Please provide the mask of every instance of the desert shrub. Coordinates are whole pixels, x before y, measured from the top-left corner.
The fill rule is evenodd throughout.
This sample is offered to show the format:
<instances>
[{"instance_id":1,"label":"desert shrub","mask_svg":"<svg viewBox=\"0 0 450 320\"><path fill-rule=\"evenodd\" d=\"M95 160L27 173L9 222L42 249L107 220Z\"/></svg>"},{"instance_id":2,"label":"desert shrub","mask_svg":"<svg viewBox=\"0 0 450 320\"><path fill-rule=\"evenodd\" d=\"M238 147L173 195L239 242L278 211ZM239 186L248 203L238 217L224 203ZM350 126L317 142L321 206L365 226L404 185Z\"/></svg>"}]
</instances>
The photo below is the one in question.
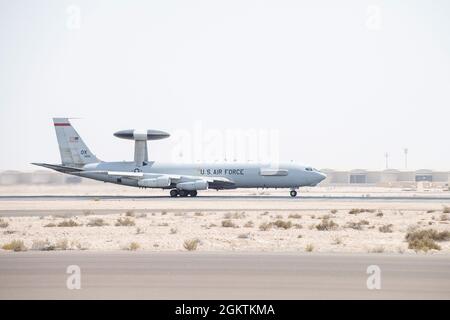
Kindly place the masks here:
<instances>
[{"instance_id":1,"label":"desert shrub","mask_svg":"<svg viewBox=\"0 0 450 320\"><path fill-rule=\"evenodd\" d=\"M56 243L55 248L58 250L68 250L69 248L69 243L67 239L61 239Z\"/></svg>"},{"instance_id":2,"label":"desert shrub","mask_svg":"<svg viewBox=\"0 0 450 320\"><path fill-rule=\"evenodd\" d=\"M393 225L391 224L387 224L379 227L379 231L383 233L392 233L393 231Z\"/></svg>"},{"instance_id":3,"label":"desert shrub","mask_svg":"<svg viewBox=\"0 0 450 320\"><path fill-rule=\"evenodd\" d=\"M351 228L357 230L362 230L364 225L369 225L369 222L366 220L361 220L357 222L349 222L344 226L347 228Z\"/></svg>"},{"instance_id":4,"label":"desert shrub","mask_svg":"<svg viewBox=\"0 0 450 320\"><path fill-rule=\"evenodd\" d=\"M332 214L336 214L338 211L339 210L333 209L330 211Z\"/></svg>"},{"instance_id":5,"label":"desert shrub","mask_svg":"<svg viewBox=\"0 0 450 320\"><path fill-rule=\"evenodd\" d=\"M308 252L312 252L314 249L314 245L312 244L307 244L305 248L305 251Z\"/></svg>"},{"instance_id":6,"label":"desert shrub","mask_svg":"<svg viewBox=\"0 0 450 320\"><path fill-rule=\"evenodd\" d=\"M56 227L56 224L52 223L47 223L49 224L44 225L44 227Z\"/></svg>"},{"instance_id":7,"label":"desert shrub","mask_svg":"<svg viewBox=\"0 0 450 320\"><path fill-rule=\"evenodd\" d=\"M249 222L245 223L244 227L249 228L253 227L254 225L253 221L247 221Z\"/></svg>"},{"instance_id":8,"label":"desert shrub","mask_svg":"<svg viewBox=\"0 0 450 320\"><path fill-rule=\"evenodd\" d=\"M176 234L178 230L175 228L171 228L170 230L170 234Z\"/></svg>"},{"instance_id":9,"label":"desert shrub","mask_svg":"<svg viewBox=\"0 0 450 320\"><path fill-rule=\"evenodd\" d=\"M55 246L51 244L48 240L34 240L32 244L31 250L42 251L48 251L55 250Z\"/></svg>"},{"instance_id":10,"label":"desert shrub","mask_svg":"<svg viewBox=\"0 0 450 320\"><path fill-rule=\"evenodd\" d=\"M201 212L195 212L195 216L203 216L205 215Z\"/></svg>"},{"instance_id":11,"label":"desert shrub","mask_svg":"<svg viewBox=\"0 0 450 320\"><path fill-rule=\"evenodd\" d=\"M384 247L382 246L377 246L368 250L369 253L383 253L384 251Z\"/></svg>"},{"instance_id":12,"label":"desert shrub","mask_svg":"<svg viewBox=\"0 0 450 320\"><path fill-rule=\"evenodd\" d=\"M77 241L72 241L72 246L78 249L79 250L88 250L89 248L89 244L87 243L81 243Z\"/></svg>"},{"instance_id":13,"label":"desert shrub","mask_svg":"<svg viewBox=\"0 0 450 320\"><path fill-rule=\"evenodd\" d=\"M250 233L241 233L243 234L239 234L238 237L240 239L248 239L250 237Z\"/></svg>"},{"instance_id":14,"label":"desert shrub","mask_svg":"<svg viewBox=\"0 0 450 320\"><path fill-rule=\"evenodd\" d=\"M135 224L134 220L133 220L128 217L124 218L120 218L116 220L115 226L135 226Z\"/></svg>"},{"instance_id":15,"label":"desert shrub","mask_svg":"<svg viewBox=\"0 0 450 320\"><path fill-rule=\"evenodd\" d=\"M315 226L317 230L322 231L329 231L334 230L338 228L338 224L333 221L334 220L326 219L322 219L321 223L320 223Z\"/></svg>"},{"instance_id":16,"label":"desert shrub","mask_svg":"<svg viewBox=\"0 0 450 320\"><path fill-rule=\"evenodd\" d=\"M0 219L0 228L7 228L9 225L10 224L2 219Z\"/></svg>"},{"instance_id":17,"label":"desert shrub","mask_svg":"<svg viewBox=\"0 0 450 320\"><path fill-rule=\"evenodd\" d=\"M445 206L443 210L443 213L450 213L450 207L446 206Z\"/></svg>"},{"instance_id":18,"label":"desert shrub","mask_svg":"<svg viewBox=\"0 0 450 320\"><path fill-rule=\"evenodd\" d=\"M302 217L302 215L298 214L291 214L287 217L289 218L296 219L301 219Z\"/></svg>"},{"instance_id":19,"label":"desert shrub","mask_svg":"<svg viewBox=\"0 0 450 320\"><path fill-rule=\"evenodd\" d=\"M106 226L109 224L104 221L104 220L100 218L95 218L97 219L91 219L87 224L87 226L92 227L97 227Z\"/></svg>"},{"instance_id":20,"label":"desert shrub","mask_svg":"<svg viewBox=\"0 0 450 320\"><path fill-rule=\"evenodd\" d=\"M127 248L127 250L134 251L138 250L140 248L140 244L136 242L131 242Z\"/></svg>"},{"instance_id":21,"label":"desert shrub","mask_svg":"<svg viewBox=\"0 0 450 320\"><path fill-rule=\"evenodd\" d=\"M27 249L22 240L14 240L10 242L3 245L2 248L2 249L7 250L9 250L17 252L22 251L26 251Z\"/></svg>"},{"instance_id":22,"label":"desert shrub","mask_svg":"<svg viewBox=\"0 0 450 320\"><path fill-rule=\"evenodd\" d=\"M448 214L442 214L440 217L440 221L446 221L450 220L450 219Z\"/></svg>"},{"instance_id":23,"label":"desert shrub","mask_svg":"<svg viewBox=\"0 0 450 320\"><path fill-rule=\"evenodd\" d=\"M272 224L270 223L265 222L265 223L260 224L259 228L261 231L265 231L269 230L272 226Z\"/></svg>"},{"instance_id":24,"label":"desert shrub","mask_svg":"<svg viewBox=\"0 0 450 320\"><path fill-rule=\"evenodd\" d=\"M425 229L423 230L417 230L409 232L406 235L406 239L407 241L426 238L429 238L436 241L446 241L450 240L450 231L445 230L445 231L438 232L437 230L433 229Z\"/></svg>"},{"instance_id":25,"label":"desert shrub","mask_svg":"<svg viewBox=\"0 0 450 320\"><path fill-rule=\"evenodd\" d=\"M200 242L198 239L191 239L189 240L185 240L183 245L186 250L191 251L195 251L197 248Z\"/></svg>"},{"instance_id":26,"label":"desert shrub","mask_svg":"<svg viewBox=\"0 0 450 320\"><path fill-rule=\"evenodd\" d=\"M130 210L128 210L127 212L126 210L125 216L130 217L135 217L135 215L134 211Z\"/></svg>"},{"instance_id":27,"label":"desert shrub","mask_svg":"<svg viewBox=\"0 0 450 320\"><path fill-rule=\"evenodd\" d=\"M84 210L83 212L84 216L94 215L93 214L95 213L93 211L89 210Z\"/></svg>"},{"instance_id":28,"label":"desert shrub","mask_svg":"<svg viewBox=\"0 0 450 320\"><path fill-rule=\"evenodd\" d=\"M406 234L405 238L408 243L408 248L416 251L427 251L432 249L436 250L440 250L442 248L434 241L446 241L450 240L450 231L445 231L439 232L433 229L426 229L422 230L417 230L411 231Z\"/></svg>"},{"instance_id":29,"label":"desert shrub","mask_svg":"<svg viewBox=\"0 0 450 320\"><path fill-rule=\"evenodd\" d=\"M237 226L230 220L228 218L227 220L223 220L222 223L222 227L229 227L233 228Z\"/></svg>"},{"instance_id":30,"label":"desert shrub","mask_svg":"<svg viewBox=\"0 0 450 320\"><path fill-rule=\"evenodd\" d=\"M427 238L423 238L421 239L416 239L408 241L408 248L411 249L415 250L416 252L421 251L428 252L426 251L433 250L441 250L441 248L433 239Z\"/></svg>"},{"instance_id":31,"label":"desert shrub","mask_svg":"<svg viewBox=\"0 0 450 320\"><path fill-rule=\"evenodd\" d=\"M165 227L169 226L169 224L165 222L166 223L159 223L158 226Z\"/></svg>"},{"instance_id":32,"label":"desert shrub","mask_svg":"<svg viewBox=\"0 0 450 320\"><path fill-rule=\"evenodd\" d=\"M383 215L384 215L382 211L378 211L376 215L378 217L383 217Z\"/></svg>"},{"instance_id":33,"label":"desert shrub","mask_svg":"<svg viewBox=\"0 0 450 320\"><path fill-rule=\"evenodd\" d=\"M245 212L237 212L233 213L227 213L224 215L224 219L242 219L246 217L246 216Z\"/></svg>"},{"instance_id":34,"label":"desert shrub","mask_svg":"<svg viewBox=\"0 0 450 320\"><path fill-rule=\"evenodd\" d=\"M293 226L291 221L276 220L276 221L272 224L278 228L287 229L291 228Z\"/></svg>"},{"instance_id":35,"label":"desert shrub","mask_svg":"<svg viewBox=\"0 0 450 320\"><path fill-rule=\"evenodd\" d=\"M362 209L354 208L352 209L347 213L352 214L358 214L366 212L370 213L374 213L376 211L373 209Z\"/></svg>"},{"instance_id":36,"label":"desert shrub","mask_svg":"<svg viewBox=\"0 0 450 320\"><path fill-rule=\"evenodd\" d=\"M344 226L347 228L349 228L357 230L361 230L363 229L362 225L357 222L349 222Z\"/></svg>"},{"instance_id":37,"label":"desert shrub","mask_svg":"<svg viewBox=\"0 0 450 320\"><path fill-rule=\"evenodd\" d=\"M343 243L341 238L337 237L334 237L333 240L333 244L334 244L338 245Z\"/></svg>"},{"instance_id":38,"label":"desert shrub","mask_svg":"<svg viewBox=\"0 0 450 320\"><path fill-rule=\"evenodd\" d=\"M61 227L78 227L82 225L80 224L79 224L75 221L71 219L69 220L65 220L61 222L56 226Z\"/></svg>"},{"instance_id":39,"label":"desert shrub","mask_svg":"<svg viewBox=\"0 0 450 320\"><path fill-rule=\"evenodd\" d=\"M436 211L431 209L429 210L427 210L426 213L433 213Z\"/></svg>"}]
</instances>

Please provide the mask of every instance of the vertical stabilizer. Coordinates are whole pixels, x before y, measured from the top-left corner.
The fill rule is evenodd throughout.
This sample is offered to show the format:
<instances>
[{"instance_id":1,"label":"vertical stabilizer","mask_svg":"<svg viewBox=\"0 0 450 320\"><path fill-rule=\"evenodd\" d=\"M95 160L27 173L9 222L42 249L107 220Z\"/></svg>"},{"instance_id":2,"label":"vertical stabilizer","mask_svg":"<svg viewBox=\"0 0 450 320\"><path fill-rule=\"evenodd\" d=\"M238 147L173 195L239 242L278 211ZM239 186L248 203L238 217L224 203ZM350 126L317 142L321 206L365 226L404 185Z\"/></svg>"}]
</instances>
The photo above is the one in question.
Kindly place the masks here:
<instances>
[{"instance_id":1,"label":"vertical stabilizer","mask_svg":"<svg viewBox=\"0 0 450 320\"><path fill-rule=\"evenodd\" d=\"M61 157L61 161L63 165L82 166L89 163L93 163L100 162L97 158L89 149L85 144L79 135L69 122L68 118L53 118L55 129L59 147Z\"/></svg>"}]
</instances>

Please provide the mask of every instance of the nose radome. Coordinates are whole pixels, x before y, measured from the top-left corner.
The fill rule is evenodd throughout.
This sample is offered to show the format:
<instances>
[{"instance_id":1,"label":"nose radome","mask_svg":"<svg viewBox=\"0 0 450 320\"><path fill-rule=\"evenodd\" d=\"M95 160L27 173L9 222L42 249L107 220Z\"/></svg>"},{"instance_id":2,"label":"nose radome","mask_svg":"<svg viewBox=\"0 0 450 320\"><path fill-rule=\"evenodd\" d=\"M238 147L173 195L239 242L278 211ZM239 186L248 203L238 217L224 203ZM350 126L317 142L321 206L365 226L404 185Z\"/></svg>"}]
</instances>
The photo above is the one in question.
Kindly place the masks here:
<instances>
[{"instance_id":1,"label":"nose radome","mask_svg":"<svg viewBox=\"0 0 450 320\"><path fill-rule=\"evenodd\" d=\"M320 182L326 179L327 177L327 175L321 172L318 172L318 177L319 175L318 179L319 177L319 182Z\"/></svg>"}]
</instances>

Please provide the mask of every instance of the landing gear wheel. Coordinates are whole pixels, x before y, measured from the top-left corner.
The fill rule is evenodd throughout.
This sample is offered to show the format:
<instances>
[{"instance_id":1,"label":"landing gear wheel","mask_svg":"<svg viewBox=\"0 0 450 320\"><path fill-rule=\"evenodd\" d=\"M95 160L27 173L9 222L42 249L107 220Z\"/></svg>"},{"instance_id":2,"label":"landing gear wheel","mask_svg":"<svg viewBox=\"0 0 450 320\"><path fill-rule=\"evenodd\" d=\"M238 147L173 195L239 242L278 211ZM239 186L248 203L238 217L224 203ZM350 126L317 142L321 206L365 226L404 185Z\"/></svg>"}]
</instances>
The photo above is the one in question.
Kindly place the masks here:
<instances>
[{"instance_id":1,"label":"landing gear wheel","mask_svg":"<svg viewBox=\"0 0 450 320\"><path fill-rule=\"evenodd\" d=\"M189 192L189 195L192 197L196 197L197 195L197 190L193 190Z\"/></svg>"},{"instance_id":2,"label":"landing gear wheel","mask_svg":"<svg viewBox=\"0 0 450 320\"><path fill-rule=\"evenodd\" d=\"M181 198L182 197L186 197L188 195L188 191L184 190L179 190L178 192Z\"/></svg>"},{"instance_id":3,"label":"landing gear wheel","mask_svg":"<svg viewBox=\"0 0 450 320\"><path fill-rule=\"evenodd\" d=\"M290 191L290 196L292 197L296 197L297 195L297 191L293 190Z\"/></svg>"},{"instance_id":4,"label":"landing gear wheel","mask_svg":"<svg viewBox=\"0 0 450 320\"><path fill-rule=\"evenodd\" d=\"M178 194L178 190L174 189L170 191L170 196L173 197L177 197L179 193Z\"/></svg>"}]
</instances>

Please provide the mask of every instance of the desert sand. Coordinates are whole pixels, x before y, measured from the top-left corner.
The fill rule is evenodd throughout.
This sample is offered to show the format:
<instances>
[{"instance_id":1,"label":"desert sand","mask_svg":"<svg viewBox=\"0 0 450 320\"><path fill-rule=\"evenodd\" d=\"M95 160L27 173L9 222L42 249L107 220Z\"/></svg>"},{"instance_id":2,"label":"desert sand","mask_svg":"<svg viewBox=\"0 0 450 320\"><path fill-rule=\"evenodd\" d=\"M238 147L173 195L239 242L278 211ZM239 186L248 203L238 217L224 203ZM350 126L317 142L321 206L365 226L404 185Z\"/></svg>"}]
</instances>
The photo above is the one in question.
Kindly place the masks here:
<instances>
[{"instance_id":1,"label":"desert sand","mask_svg":"<svg viewBox=\"0 0 450 320\"><path fill-rule=\"evenodd\" d=\"M198 251L218 252L231 251L254 252L313 252L404 253L418 254L409 248L404 236L413 230L432 229L439 231L450 231L450 214L443 212L450 201L397 201L393 200L385 201L314 199L290 199L284 190L242 190L219 193L215 191L202 192L198 198L170 199L165 191L152 191L106 185L99 185L103 188L90 186L58 187L44 187L37 189L14 187L2 188L1 196L18 195L81 195L98 196L98 198L64 199L41 198L33 199L2 198L0 202L0 247L14 240L22 240L27 250L89 250L106 251L117 250L186 251L186 243L193 239L197 245L194 249ZM349 194L370 197L376 194L409 194L412 198L423 195L405 191L374 188L358 189L315 188L303 191L323 196ZM440 250L430 250L426 254L450 254L450 241L439 241ZM129 195L131 198L107 198L106 195ZM426 195L441 194L438 190L426 193ZM354 208L364 212L351 213ZM147 198L143 195L156 196Z\"/></svg>"}]
</instances>

